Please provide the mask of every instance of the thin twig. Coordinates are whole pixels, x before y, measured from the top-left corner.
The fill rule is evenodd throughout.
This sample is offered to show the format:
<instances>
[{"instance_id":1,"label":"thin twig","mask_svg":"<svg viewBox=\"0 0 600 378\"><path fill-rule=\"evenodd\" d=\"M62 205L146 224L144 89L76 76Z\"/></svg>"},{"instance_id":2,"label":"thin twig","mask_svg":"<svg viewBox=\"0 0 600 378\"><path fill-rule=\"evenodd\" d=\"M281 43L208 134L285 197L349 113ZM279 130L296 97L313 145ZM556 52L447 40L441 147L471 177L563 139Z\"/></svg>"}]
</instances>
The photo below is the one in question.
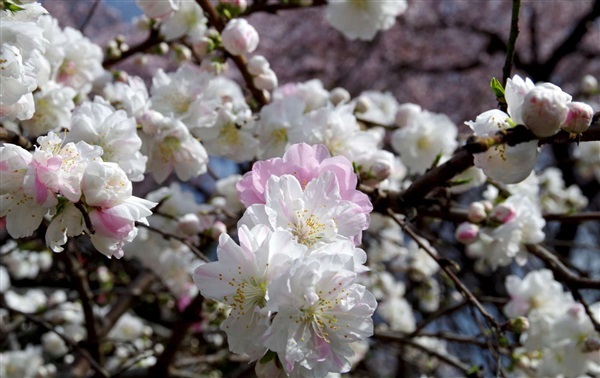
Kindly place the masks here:
<instances>
[{"instance_id":1,"label":"thin twig","mask_svg":"<svg viewBox=\"0 0 600 378\"><path fill-rule=\"evenodd\" d=\"M514 53L519 32L519 17L521 2L520 0L512 0L512 6L511 25L509 37L507 44L507 48L506 57L503 69L503 74L502 85L505 86L509 77L510 77L513 63Z\"/></svg>"},{"instance_id":2,"label":"thin twig","mask_svg":"<svg viewBox=\"0 0 600 378\"><path fill-rule=\"evenodd\" d=\"M151 231L155 232L159 234L164 238L168 240L173 239L171 240L176 240L180 242L189 248L195 255L201 259L206 262L210 262L210 259L203 254L198 248L188 241L181 237L164 231L155 227L138 222L136 222L136 226L145 228Z\"/></svg>"},{"instance_id":3,"label":"thin twig","mask_svg":"<svg viewBox=\"0 0 600 378\"><path fill-rule=\"evenodd\" d=\"M92 20L93 16L97 9L101 1L102 0L94 0L94 2L91 7L86 17L82 23L79 27L79 31L83 34L89 23Z\"/></svg>"}]
</instances>

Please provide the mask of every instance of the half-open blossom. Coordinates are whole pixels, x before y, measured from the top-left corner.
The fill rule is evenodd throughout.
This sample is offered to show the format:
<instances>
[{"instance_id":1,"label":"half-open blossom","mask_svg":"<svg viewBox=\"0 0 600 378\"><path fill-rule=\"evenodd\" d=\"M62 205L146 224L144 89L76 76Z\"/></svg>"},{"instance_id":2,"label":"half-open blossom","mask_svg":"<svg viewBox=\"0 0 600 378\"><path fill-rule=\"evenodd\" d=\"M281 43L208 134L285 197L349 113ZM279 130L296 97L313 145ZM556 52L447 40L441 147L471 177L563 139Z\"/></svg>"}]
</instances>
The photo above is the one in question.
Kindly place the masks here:
<instances>
[{"instance_id":1,"label":"half-open blossom","mask_svg":"<svg viewBox=\"0 0 600 378\"><path fill-rule=\"evenodd\" d=\"M244 175L237 185L240 201L247 206L254 204L264 204L266 200L265 195L268 179L273 176L281 176L285 174L293 175L301 184L303 188L311 181L324 172L329 171L334 173L337 181L341 199L352 202L360 206L364 214L368 214L373 208L367 195L355 189L358 180L350 161L342 156L332 157L326 147L322 145L310 145L303 143L290 146L282 157L257 162L253 165L252 170Z\"/></svg>"},{"instance_id":2,"label":"half-open blossom","mask_svg":"<svg viewBox=\"0 0 600 378\"><path fill-rule=\"evenodd\" d=\"M368 227L368 220L362 209L357 204L342 199L339 192L339 187L334 173L330 171L325 171L315 179L310 181L303 190L302 184L293 175L273 176L267 181L266 204L254 204L247 209L239 223L247 225L251 227L258 224L268 225L273 229L282 228L291 231L298 242L311 247L315 246L322 242L326 243L335 241L340 238L352 239L356 244L360 244L362 231Z\"/></svg>"},{"instance_id":3,"label":"half-open blossom","mask_svg":"<svg viewBox=\"0 0 600 378\"><path fill-rule=\"evenodd\" d=\"M221 36L223 45L227 51L233 55L241 55L252 52L257 48L259 41L259 37L258 33L254 27L248 23L246 19L240 18L236 18L229 21L223 30Z\"/></svg>"}]
</instances>

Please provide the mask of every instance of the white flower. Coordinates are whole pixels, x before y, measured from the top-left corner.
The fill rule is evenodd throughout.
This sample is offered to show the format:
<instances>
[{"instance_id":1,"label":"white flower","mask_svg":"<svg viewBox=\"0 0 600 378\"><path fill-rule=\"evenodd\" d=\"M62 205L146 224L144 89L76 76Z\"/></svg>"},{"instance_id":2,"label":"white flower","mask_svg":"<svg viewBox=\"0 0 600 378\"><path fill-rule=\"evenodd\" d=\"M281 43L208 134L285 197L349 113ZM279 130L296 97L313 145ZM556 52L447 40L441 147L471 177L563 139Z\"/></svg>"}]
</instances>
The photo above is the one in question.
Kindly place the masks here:
<instances>
[{"instance_id":1,"label":"white flower","mask_svg":"<svg viewBox=\"0 0 600 378\"><path fill-rule=\"evenodd\" d=\"M306 82L300 83L289 83L279 87L273 92L273 100L278 100L290 96L298 96L302 98L306 104L304 111L307 112L318 109L327 105L329 98L329 92L325 90L321 81L317 79L313 79Z\"/></svg>"},{"instance_id":2,"label":"white flower","mask_svg":"<svg viewBox=\"0 0 600 378\"><path fill-rule=\"evenodd\" d=\"M122 109L126 111L129 117L141 118L149 107L149 95L144 81L139 76L129 76L127 82L127 83L120 82L108 83L104 88L104 96L111 104L116 109Z\"/></svg>"},{"instance_id":3,"label":"white flower","mask_svg":"<svg viewBox=\"0 0 600 378\"><path fill-rule=\"evenodd\" d=\"M289 96L282 99L274 101L261 109L259 121L257 123L257 133L260 145L260 152L257 157L263 159L282 156L289 144L288 130L299 127L304 113L305 104L301 97L294 96Z\"/></svg>"},{"instance_id":4,"label":"white flower","mask_svg":"<svg viewBox=\"0 0 600 378\"><path fill-rule=\"evenodd\" d=\"M82 213L71 202L66 202L62 207L60 206L47 229L45 237L47 246L54 252L59 252L63 251L63 245L67 242L67 238L80 235L86 228Z\"/></svg>"},{"instance_id":5,"label":"white flower","mask_svg":"<svg viewBox=\"0 0 600 378\"><path fill-rule=\"evenodd\" d=\"M174 171L181 180L186 181L193 177L197 177L207 171L208 155L203 145L191 135L187 128L181 121L168 117L164 117L158 113L154 112L154 117L143 117L141 121L143 128L147 135L143 135L144 141L143 146L148 158L147 171L153 174L154 178L158 183L162 183Z\"/></svg>"},{"instance_id":6,"label":"white flower","mask_svg":"<svg viewBox=\"0 0 600 378\"><path fill-rule=\"evenodd\" d=\"M82 191L87 205L97 207L108 208L120 205L132 196L132 184L127 177L124 172L116 163L104 162L91 162L86 169L81 182Z\"/></svg>"},{"instance_id":7,"label":"white flower","mask_svg":"<svg viewBox=\"0 0 600 378\"><path fill-rule=\"evenodd\" d=\"M169 18L179 7L180 0L167 0L163 1L149 0L136 0L136 4L141 8L144 13L148 18L152 18L162 20Z\"/></svg>"},{"instance_id":8,"label":"white flower","mask_svg":"<svg viewBox=\"0 0 600 378\"><path fill-rule=\"evenodd\" d=\"M182 37L186 37L190 39L191 42L199 42L204 36L207 29L206 25L207 21L201 8L195 1L187 1L177 0L178 7L172 15L161 23L160 28L161 33L167 41L172 41Z\"/></svg>"},{"instance_id":9,"label":"white flower","mask_svg":"<svg viewBox=\"0 0 600 378\"><path fill-rule=\"evenodd\" d=\"M242 226L238 230L240 241L239 247L226 233L219 237L218 261L202 265L194 271L194 280L202 295L225 303L232 309L222 326L228 336L230 350L236 353L245 353L256 359L263 355L266 349L261 340L267 328L267 313L264 309L268 299L267 288L274 278L284 273L294 259L300 257L307 248L295 242L291 233L279 230L273 232L267 227L260 225L252 229Z\"/></svg>"},{"instance_id":10,"label":"white flower","mask_svg":"<svg viewBox=\"0 0 600 378\"><path fill-rule=\"evenodd\" d=\"M304 369L311 370L310 374L315 377L323 377L331 372L347 372L351 366L349 358L355 354L349 343L370 337L373 331L372 315L376 306L375 297L361 285L353 283L356 275L346 263L336 255L317 258L310 257L296 260L286 273L273 280L268 286L269 299L266 309L276 314L263 340L266 347L277 353L286 373L299 373Z\"/></svg>"},{"instance_id":11,"label":"white flower","mask_svg":"<svg viewBox=\"0 0 600 378\"><path fill-rule=\"evenodd\" d=\"M386 299L379 303L377 313L379 315L385 320L391 330L396 331L400 331L408 333L413 332L416 328L416 320L411 306L405 298L397 296L386 298Z\"/></svg>"},{"instance_id":12,"label":"white flower","mask_svg":"<svg viewBox=\"0 0 600 378\"><path fill-rule=\"evenodd\" d=\"M69 349L63 339L54 332L47 332L41 336L41 341L45 351L50 355L55 358L61 357L68 353Z\"/></svg>"},{"instance_id":13,"label":"white flower","mask_svg":"<svg viewBox=\"0 0 600 378\"><path fill-rule=\"evenodd\" d=\"M63 32L64 39L61 44L52 46L60 53L62 59L59 66L54 68L54 78L58 82L71 87L83 94L87 94L92 89L92 82L102 76L104 72L102 65L103 57L102 49L97 45L92 42L79 31L70 27L66 27Z\"/></svg>"},{"instance_id":14,"label":"white flower","mask_svg":"<svg viewBox=\"0 0 600 378\"><path fill-rule=\"evenodd\" d=\"M474 160L475 166L481 169L489 177L495 180L508 184L517 183L524 180L529 176L535 165L539 153L537 139L529 142L520 143L515 146L510 146L503 144L495 146L482 153L474 154ZM476 135L485 137L492 136L497 132L509 128L508 115L499 110L493 109L485 112L477 116L475 122L471 121L465 122L474 131Z\"/></svg>"},{"instance_id":15,"label":"white flower","mask_svg":"<svg viewBox=\"0 0 600 378\"><path fill-rule=\"evenodd\" d=\"M399 105L395 97L389 92L365 91L360 94L359 99L366 99L369 101L370 105L366 112L357 113L356 117L361 120L377 124L379 125L390 126L394 124Z\"/></svg>"},{"instance_id":16,"label":"white flower","mask_svg":"<svg viewBox=\"0 0 600 378\"><path fill-rule=\"evenodd\" d=\"M325 171L318 177L309 182L304 189L299 181L293 175L284 175L280 177L273 176L267 181L266 204L254 204L247 209L238 225L247 225L251 227L258 224L268 225L273 229L282 228L291 231L298 242L309 247L318 246L319 243L330 243L341 238L354 240L357 244L363 229L368 228L368 221L360 206L348 201L341 199L337 180L333 172Z\"/></svg>"},{"instance_id":17,"label":"white flower","mask_svg":"<svg viewBox=\"0 0 600 378\"><path fill-rule=\"evenodd\" d=\"M391 142L393 148L399 154L402 161L411 173L421 174L431 167L438 156L447 157L451 156L458 145L456 139L458 134L458 130L455 124L451 121L449 117L443 114L437 114L426 111L422 112L411 116L405 126L397 130L392 133Z\"/></svg>"},{"instance_id":18,"label":"white flower","mask_svg":"<svg viewBox=\"0 0 600 378\"><path fill-rule=\"evenodd\" d=\"M142 181L147 158L141 154L140 149L143 143L137 133L137 125L135 119L128 117L124 110L116 111L110 106L101 102L100 98L96 97L96 102L86 102L77 108L73 114L70 131L65 139L66 142L74 141L82 141L102 147L103 151L102 157L103 161L116 162L125 172L131 181Z\"/></svg>"},{"instance_id":19,"label":"white flower","mask_svg":"<svg viewBox=\"0 0 600 378\"><path fill-rule=\"evenodd\" d=\"M199 128L195 130L195 134L202 138L209 154L226 157L237 162L252 160L256 155L259 142L253 135L251 131L251 126L248 121L251 115L250 111L245 104L241 107L237 108L231 103L227 103L218 110L218 116L214 125L210 127Z\"/></svg>"},{"instance_id":20,"label":"white flower","mask_svg":"<svg viewBox=\"0 0 600 378\"><path fill-rule=\"evenodd\" d=\"M0 376L4 378L33 378L37 377L39 371L42 367L44 360L42 356L42 347L29 345L24 350L7 351L0 353Z\"/></svg>"},{"instance_id":21,"label":"white flower","mask_svg":"<svg viewBox=\"0 0 600 378\"><path fill-rule=\"evenodd\" d=\"M217 118L216 108L221 104L221 100L216 89L217 83L213 81L214 77L210 74L188 64L184 64L174 73L167 74L160 69L152 79L151 98L151 108L167 116L175 117L179 119L190 128L212 126Z\"/></svg>"},{"instance_id":22,"label":"white flower","mask_svg":"<svg viewBox=\"0 0 600 378\"><path fill-rule=\"evenodd\" d=\"M221 34L222 42L225 49L233 55L241 55L252 52L257 48L259 41L259 36L257 31L252 25L248 23L246 19L240 18L236 18L229 21Z\"/></svg>"},{"instance_id":23,"label":"white flower","mask_svg":"<svg viewBox=\"0 0 600 378\"><path fill-rule=\"evenodd\" d=\"M527 315L534 310L539 313L545 313L554 314L563 310L565 305L573 302L571 295L563 290L562 285L553 278L553 273L549 270L543 269L528 273L523 279L513 275L508 276L506 280L506 288L511 299L504 307L504 313L510 318Z\"/></svg>"},{"instance_id":24,"label":"white flower","mask_svg":"<svg viewBox=\"0 0 600 378\"><path fill-rule=\"evenodd\" d=\"M520 265L525 264L526 258L524 244L534 244L543 241L545 236L543 229L545 222L541 215L541 211L538 205L530 198L519 195L513 195L500 205L504 207L511 207L515 213L501 224L495 227L493 225L480 228L478 239L467 247L467 255L473 258L479 258L478 269L488 266L495 270L498 266L505 266L510 264L515 257ZM502 222L497 219L489 219L493 221Z\"/></svg>"},{"instance_id":25,"label":"white flower","mask_svg":"<svg viewBox=\"0 0 600 378\"><path fill-rule=\"evenodd\" d=\"M69 128L71 121L71 112L75 107L73 100L77 93L73 88L63 86L54 82L50 82L34 94L35 110L33 117L21 123L22 127L30 136L35 137L48 133L50 131L58 131L64 128Z\"/></svg>"},{"instance_id":26,"label":"white flower","mask_svg":"<svg viewBox=\"0 0 600 378\"><path fill-rule=\"evenodd\" d=\"M325 10L327 19L332 26L343 33L347 38L351 39L372 40L377 32L381 30L386 30L392 27L395 22L395 18L406 10L407 4L405 0L389 1L347 0L335 0L329 2Z\"/></svg>"}]
</instances>

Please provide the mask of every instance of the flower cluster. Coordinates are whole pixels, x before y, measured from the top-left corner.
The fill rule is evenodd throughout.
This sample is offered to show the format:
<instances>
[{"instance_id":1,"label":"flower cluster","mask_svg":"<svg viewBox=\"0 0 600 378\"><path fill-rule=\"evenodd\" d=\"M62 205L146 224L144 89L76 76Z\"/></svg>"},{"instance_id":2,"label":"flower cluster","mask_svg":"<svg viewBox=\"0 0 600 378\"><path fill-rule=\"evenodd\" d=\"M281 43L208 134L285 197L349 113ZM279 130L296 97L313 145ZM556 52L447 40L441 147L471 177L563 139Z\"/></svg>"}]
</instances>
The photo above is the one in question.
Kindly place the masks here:
<instances>
[{"instance_id":1,"label":"flower cluster","mask_svg":"<svg viewBox=\"0 0 600 378\"><path fill-rule=\"evenodd\" d=\"M115 163L103 161L100 156L104 153L101 147L91 145L83 141L66 143L52 131L48 136L38 138L38 146L33 153L15 145L7 144L0 147L0 172L3 178L0 187L0 216L6 216L8 233L14 238L30 236L41 224L45 216L51 217L46 232L46 242L49 248L57 252L62 251L68 236L76 236L85 232L90 235L92 243L101 252L109 257L121 257L123 243L131 241L137 234L136 222L144 222L155 203L133 196L131 182L121 167Z\"/></svg>"},{"instance_id":2,"label":"flower cluster","mask_svg":"<svg viewBox=\"0 0 600 378\"><path fill-rule=\"evenodd\" d=\"M516 276L508 276L505 285L511 299L504 308L504 312L509 318L526 317L521 323L528 325L522 328L521 340L523 347L515 351L513 355L518 369L528 370L535 369L537 376L575 376L583 374L600 360L600 352L599 333L596 331L582 304L575 302L570 293L564 292L560 283L556 281L549 269L530 272L522 279ZM600 320L600 302L590 306L590 310L595 317L596 321Z\"/></svg>"},{"instance_id":3,"label":"flower cluster","mask_svg":"<svg viewBox=\"0 0 600 378\"><path fill-rule=\"evenodd\" d=\"M592 106L579 102L571 102L572 97L557 86L550 83L544 83L536 85L528 78L524 80L516 74L512 79L508 79L505 92L508 114L496 109L487 111L477 116L476 120L466 122L477 136L492 136L499 131L508 129L517 125L525 125L537 137L542 138L552 136L562 129L570 133L580 133L584 131L590 126L593 114ZM528 177L535 165L539 152L537 139L512 146L502 144L494 147L485 152L474 155L475 165L483 170L488 177L501 182L509 184L517 183Z\"/></svg>"},{"instance_id":4,"label":"flower cluster","mask_svg":"<svg viewBox=\"0 0 600 378\"><path fill-rule=\"evenodd\" d=\"M520 195L514 195L494 206L489 201L473 202L469 207L469 222L465 222L459 225L456 230L456 240L467 245L467 252L468 256L479 259L476 268L482 270L487 267L494 270L501 266L509 265L514 258L522 266L526 261L526 254L525 245L543 242L545 234L542 230L545 225L545 221L542 217L539 207L530 198Z\"/></svg>"},{"instance_id":5,"label":"flower cluster","mask_svg":"<svg viewBox=\"0 0 600 378\"><path fill-rule=\"evenodd\" d=\"M239 246L228 234L221 234L217 251L218 261L203 265L196 269L194 279L203 295L227 304L229 313L222 325L228 336L229 346L233 352L247 354L253 359L258 359L257 372L262 375L279 367L287 374L322 377L331 372L347 372L351 366L349 359L354 353L349 344L372 335L373 325L371 318L376 306L375 298L364 286L356 283L357 274L365 270L365 252L354 245L360 241L362 230L368 228L371 205L366 196L355 189L357 178L349 161L342 157L331 157L325 146L292 145L283 157L256 163L238 184L241 200L248 207L238 225Z\"/></svg>"}]
</instances>

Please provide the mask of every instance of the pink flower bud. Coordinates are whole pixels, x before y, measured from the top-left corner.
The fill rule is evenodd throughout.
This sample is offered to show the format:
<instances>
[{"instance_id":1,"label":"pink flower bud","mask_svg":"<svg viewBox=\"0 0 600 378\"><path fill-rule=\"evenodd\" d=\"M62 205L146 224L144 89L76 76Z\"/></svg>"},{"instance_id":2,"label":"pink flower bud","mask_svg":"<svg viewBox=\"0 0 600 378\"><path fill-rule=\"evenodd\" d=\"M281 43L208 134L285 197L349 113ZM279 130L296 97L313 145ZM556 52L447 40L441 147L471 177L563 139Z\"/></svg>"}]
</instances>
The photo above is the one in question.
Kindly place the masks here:
<instances>
[{"instance_id":1,"label":"pink flower bud","mask_svg":"<svg viewBox=\"0 0 600 378\"><path fill-rule=\"evenodd\" d=\"M259 41L259 35L255 28L244 19L240 18L236 18L229 21L222 33L222 44L227 51L233 55L241 55L252 52L257 48Z\"/></svg>"},{"instance_id":2,"label":"pink flower bud","mask_svg":"<svg viewBox=\"0 0 600 378\"><path fill-rule=\"evenodd\" d=\"M211 230L211 237L215 239L218 239L220 235L227 232L227 228L225 224L224 223L220 221L216 221L213 226Z\"/></svg>"},{"instance_id":3,"label":"pink flower bud","mask_svg":"<svg viewBox=\"0 0 600 378\"><path fill-rule=\"evenodd\" d=\"M468 220L474 223L478 223L482 221L487 218L487 214L485 205L481 202L474 202L469 205L467 219L468 217Z\"/></svg>"},{"instance_id":4,"label":"pink flower bud","mask_svg":"<svg viewBox=\"0 0 600 378\"><path fill-rule=\"evenodd\" d=\"M479 226L468 222L462 222L458 227L455 232L455 236L458 241L463 244L470 244L476 241L478 236L479 230Z\"/></svg>"},{"instance_id":5,"label":"pink flower bud","mask_svg":"<svg viewBox=\"0 0 600 378\"><path fill-rule=\"evenodd\" d=\"M480 201L484 206L486 212L489 213L491 212L494 206L493 205L491 201L487 200Z\"/></svg>"},{"instance_id":6,"label":"pink flower bud","mask_svg":"<svg viewBox=\"0 0 600 378\"><path fill-rule=\"evenodd\" d=\"M516 211L512 205L501 203L495 207L492 211L491 217L501 222L502 223L506 223L515 218L517 214Z\"/></svg>"},{"instance_id":7,"label":"pink flower bud","mask_svg":"<svg viewBox=\"0 0 600 378\"><path fill-rule=\"evenodd\" d=\"M563 130L572 133L582 133L590 127L593 115L593 110L591 106L587 104L580 102L572 102L567 104L569 110L566 119L561 126Z\"/></svg>"},{"instance_id":8,"label":"pink flower bud","mask_svg":"<svg viewBox=\"0 0 600 378\"><path fill-rule=\"evenodd\" d=\"M156 19L160 20L164 20L168 18L172 15L174 11L178 10L178 1L168 0L157 1L155 0L136 0L137 5L139 6L147 17Z\"/></svg>"},{"instance_id":9,"label":"pink flower bud","mask_svg":"<svg viewBox=\"0 0 600 378\"><path fill-rule=\"evenodd\" d=\"M522 117L526 126L538 137L548 137L557 133L560 129L561 125L566 118L569 111L567 105L571 97L555 86L547 83L548 84L539 85L527 93L524 99L522 110Z\"/></svg>"},{"instance_id":10,"label":"pink flower bud","mask_svg":"<svg viewBox=\"0 0 600 378\"><path fill-rule=\"evenodd\" d=\"M245 0L220 0L221 3L225 3L233 5L238 7L241 12L245 11L247 7L247 1Z\"/></svg>"}]
</instances>

